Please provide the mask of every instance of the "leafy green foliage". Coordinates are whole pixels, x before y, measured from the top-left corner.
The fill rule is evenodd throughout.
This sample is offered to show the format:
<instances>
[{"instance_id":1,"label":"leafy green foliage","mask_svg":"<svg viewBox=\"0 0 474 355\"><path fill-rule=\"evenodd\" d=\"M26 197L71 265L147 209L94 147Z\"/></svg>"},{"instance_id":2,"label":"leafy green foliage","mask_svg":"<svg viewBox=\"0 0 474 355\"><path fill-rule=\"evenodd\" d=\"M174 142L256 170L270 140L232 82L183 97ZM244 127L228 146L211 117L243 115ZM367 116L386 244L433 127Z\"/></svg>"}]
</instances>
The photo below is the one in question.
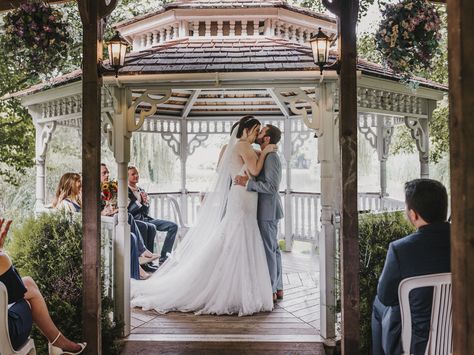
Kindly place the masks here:
<instances>
[{"instance_id":1,"label":"leafy green foliage","mask_svg":"<svg viewBox=\"0 0 474 355\"><path fill-rule=\"evenodd\" d=\"M37 219L32 217L27 219L19 226L12 230L12 237L6 248L9 252L17 268L22 276L31 276L37 283L46 301L51 317L59 329L67 336L76 341L82 340L82 290L83 286L82 277L82 226L79 214L73 215L61 212L40 215ZM112 304L110 299L103 297L102 302L102 320L103 354L116 354L117 350L114 340L119 337L119 327L110 320L109 315L112 310ZM39 353L47 353L47 341L36 327L33 332L33 337Z\"/></svg>"},{"instance_id":2,"label":"leafy green foliage","mask_svg":"<svg viewBox=\"0 0 474 355\"><path fill-rule=\"evenodd\" d=\"M414 229L404 217L403 212L391 212L393 213L373 214L360 215L359 226L360 282L360 310L361 354L371 354L371 323L372 305L376 294L378 281L384 265L389 243L413 233Z\"/></svg>"},{"instance_id":3,"label":"leafy green foliage","mask_svg":"<svg viewBox=\"0 0 474 355\"><path fill-rule=\"evenodd\" d=\"M14 184L19 184L18 176L25 173L27 169L34 164L34 143L35 131L30 117L25 108L23 108L17 100L0 101L0 163L0 175L4 176L7 182ZM14 170L8 167L14 167Z\"/></svg>"}]
</instances>

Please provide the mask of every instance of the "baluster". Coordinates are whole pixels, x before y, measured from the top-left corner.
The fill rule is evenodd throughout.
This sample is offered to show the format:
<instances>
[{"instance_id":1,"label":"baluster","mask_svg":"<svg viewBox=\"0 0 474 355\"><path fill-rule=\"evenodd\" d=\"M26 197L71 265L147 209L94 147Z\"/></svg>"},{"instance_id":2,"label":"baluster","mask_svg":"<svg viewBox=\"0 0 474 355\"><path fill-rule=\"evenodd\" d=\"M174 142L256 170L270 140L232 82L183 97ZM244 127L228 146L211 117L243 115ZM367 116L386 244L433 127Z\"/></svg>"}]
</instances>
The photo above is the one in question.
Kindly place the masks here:
<instances>
[{"instance_id":1,"label":"baluster","mask_svg":"<svg viewBox=\"0 0 474 355\"><path fill-rule=\"evenodd\" d=\"M140 49L142 49L146 48L146 35L141 35L140 38Z\"/></svg>"},{"instance_id":2,"label":"baluster","mask_svg":"<svg viewBox=\"0 0 474 355\"><path fill-rule=\"evenodd\" d=\"M290 38L290 26L288 24L283 24L284 38L284 39L289 40Z\"/></svg>"},{"instance_id":3,"label":"baluster","mask_svg":"<svg viewBox=\"0 0 474 355\"><path fill-rule=\"evenodd\" d=\"M134 36L132 40L132 47L134 51L136 51L140 50L140 37L138 36Z\"/></svg>"},{"instance_id":4,"label":"baluster","mask_svg":"<svg viewBox=\"0 0 474 355\"><path fill-rule=\"evenodd\" d=\"M303 44L305 42L304 37L304 29L302 27L298 27L298 32L297 41L301 44Z\"/></svg>"},{"instance_id":5,"label":"baluster","mask_svg":"<svg viewBox=\"0 0 474 355\"><path fill-rule=\"evenodd\" d=\"M290 41L294 41L295 39L295 29L293 25L289 25L291 26L288 26L288 38Z\"/></svg>"},{"instance_id":6,"label":"baluster","mask_svg":"<svg viewBox=\"0 0 474 355\"><path fill-rule=\"evenodd\" d=\"M230 37L234 37L236 35L235 33L235 29L236 21L234 20L230 20L229 23L229 35Z\"/></svg>"},{"instance_id":7,"label":"baluster","mask_svg":"<svg viewBox=\"0 0 474 355\"><path fill-rule=\"evenodd\" d=\"M205 35L206 37L210 37L211 35L211 21L206 21L205 24Z\"/></svg>"},{"instance_id":8,"label":"baluster","mask_svg":"<svg viewBox=\"0 0 474 355\"><path fill-rule=\"evenodd\" d=\"M423 112L423 99L418 97L417 100L417 112L418 114L422 114Z\"/></svg>"},{"instance_id":9,"label":"baluster","mask_svg":"<svg viewBox=\"0 0 474 355\"><path fill-rule=\"evenodd\" d=\"M311 239L312 235L311 230L312 232L312 220L311 216L312 210L312 205L311 200L312 202L312 198L309 194L306 198L306 226L305 237Z\"/></svg>"},{"instance_id":10,"label":"baluster","mask_svg":"<svg viewBox=\"0 0 474 355\"><path fill-rule=\"evenodd\" d=\"M223 35L223 21L221 20L220 19L217 23L217 35L218 37L222 37Z\"/></svg>"},{"instance_id":11,"label":"baluster","mask_svg":"<svg viewBox=\"0 0 474 355\"><path fill-rule=\"evenodd\" d=\"M247 20L242 20L241 23L242 30L241 31L241 36L244 37L248 36L247 29Z\"/></svg>"},{"instance_id":12,"label":"baluster","mask_svg":"<svg viewBox=\"0 0 474 355\"><path fill-rule=\"evenodd\" d=\"M146 47L148 47L152 46L152 33L150 32L146 34Z\"/></svg>"},{"instance_id":13,"label":"baluster","mask_svg":"<svg viewBox=\"0 0 474 355\"><path fill-rule=\"evenodd\" d=\"M281 37L281 25L280 21L276 21L276 31L275 35L278 37Z\"/></svg>"},{"instance_id":14,"label":"baluster","mask_svg":"<svg viewBox=\"0 0 474 355\"><path fill-rule=\"evenodd\" d=\"M171 38L175 39L179 38L179 23L175 23L173 26L173 37Z\"/></svg>"},{"instance_id":15,"label":"baluster","mask_svg":"<svg viewBox=\"0 0 474 355\"><path fill-rule=\"evenodd\" d=\"M192 25L193 31L193 37L199 37L199 21L193 21Z\"/></svg>"}]
</instances>

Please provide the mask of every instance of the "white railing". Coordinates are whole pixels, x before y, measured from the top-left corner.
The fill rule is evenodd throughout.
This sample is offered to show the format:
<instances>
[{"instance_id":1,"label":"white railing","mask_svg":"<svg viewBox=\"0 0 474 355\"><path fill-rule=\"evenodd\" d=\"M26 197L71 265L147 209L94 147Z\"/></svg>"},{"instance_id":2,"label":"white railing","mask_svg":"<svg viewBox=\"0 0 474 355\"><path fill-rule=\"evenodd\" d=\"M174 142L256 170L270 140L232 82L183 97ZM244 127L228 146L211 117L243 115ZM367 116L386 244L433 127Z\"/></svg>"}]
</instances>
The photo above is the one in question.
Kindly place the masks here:
<instances>
[{"instance_id":1,"label":"white railing","mask_svg":"<svg viewBox=\"0 0 474 355\"><path fill-rule=\"evenodd\" d=\"M284 239L285 224L290 222L293 240L317 243L321 227L320 215L321 207L321 194L309 192L290 192L287 198L286 192L280 192L283 207L285 207L285 199L290 198L291 213L285 213L285 218L281 220L279 228L280 232L280 238ZM185 223L192 226L196 220L197 214L201 200L201 192L188 192L184 194L177 192L170 192L168 193L156 193L150 194L150 215L174 221L178 221L178 216L176 216L176 211L173 207L171 201L166 197L171 196L178 202ZM381 198L379 193L359 193L358 198L358 211L373 212L404 210L404 202L389 198Z\"/></svg>"},{"instance_id":2,"label":"white railing","mask_svg":"<svg viewBox=\"0 0 474 355\"><path fill-rule=\"evenodd\" d=\"M320 220L320 216L321 206L319 193L291 192L287 195L285 192L281 192L283 209L286 206L285 199L290 198L291 213L284 213L285 217L281 220L279 230L281 239L285 238L285 226L288 222L291 227L292 239L299 241L308 241L313 243L317 243L321 229Z\"/></svg>"},{"instance_id":3,"label":"white railing","mask_svg":"<svg viewBox=\"0 0 474 355\"><path fill-rule=\"evenodd\" d=\"M286 206L285 199L290 198L291 213L285 213L285 217L280 221L279 230L279 237L285 240L285 224L290 223L292 240L310 242L314 244L318 243L321 227L320 215L321 207L321 193L291 192L288 195L284 192L280 192L283 208ZM162 219L171 220L179 224L179 213L184 224L191 226L196 220L201 200L201 192L188 192L184 194L176 192L150 194L150 215ZM115 222L114 217L102 217L102 256L105 272L104 284L107 295L112 296L113 290L111 280L113 280L113 242ZM359 193L358 206L360 211L369 212L395 211L404 209L404 202L386 197L381 199L378 193ZM178 204L179 212L172 204Z\"/></svg>"}]
</instances>

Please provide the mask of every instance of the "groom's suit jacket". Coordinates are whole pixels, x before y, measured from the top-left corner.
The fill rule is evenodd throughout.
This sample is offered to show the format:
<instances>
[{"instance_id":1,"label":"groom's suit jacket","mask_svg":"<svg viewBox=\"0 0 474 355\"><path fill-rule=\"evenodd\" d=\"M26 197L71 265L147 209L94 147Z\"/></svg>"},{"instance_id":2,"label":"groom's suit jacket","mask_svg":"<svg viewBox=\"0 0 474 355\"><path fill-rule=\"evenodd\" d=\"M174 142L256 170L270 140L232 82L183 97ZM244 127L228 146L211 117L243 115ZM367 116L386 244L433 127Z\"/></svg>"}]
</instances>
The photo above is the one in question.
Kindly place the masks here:
<instances>
[{"instance_id":1,"label":"groom's suit jacket","mask_svg":"<svg viewBox=\"0 0 474 355\"><path fill-rule=\"evenodd\" d=\"M257 219L266 221L273 220L277 220L283 218L283 212L281 200L279 193L279 188L282 177L282 171L280 158L276 152L272 152L267 155L265 161L263 169L255 180L249 180L247 186L248 191L258 192L258 206Z\"/></svg>"}]
</instances>

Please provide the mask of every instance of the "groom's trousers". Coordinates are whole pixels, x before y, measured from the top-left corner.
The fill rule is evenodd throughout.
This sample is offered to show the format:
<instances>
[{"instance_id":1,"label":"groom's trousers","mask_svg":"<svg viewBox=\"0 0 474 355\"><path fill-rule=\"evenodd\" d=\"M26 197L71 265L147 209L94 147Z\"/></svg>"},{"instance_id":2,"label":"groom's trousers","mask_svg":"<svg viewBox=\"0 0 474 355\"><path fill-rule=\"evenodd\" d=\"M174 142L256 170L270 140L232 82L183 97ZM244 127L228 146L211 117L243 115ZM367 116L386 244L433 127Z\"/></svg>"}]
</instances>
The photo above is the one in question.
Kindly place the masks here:
<instances>
[{"instance_id":1,"label":"groom's trousers","mask_svg":"<svg viewBox=\"0 0 474 355\"><path fill-rule=\"evenodd\" d=\"M278 243L278 220L272 220L266 221L262 220L258 220L258 224L263 241L264 246L271 280L272 288L274 293L278 290L283 290L282 273L282 266L280 249Z\"/></svg>"}]
</instances>

